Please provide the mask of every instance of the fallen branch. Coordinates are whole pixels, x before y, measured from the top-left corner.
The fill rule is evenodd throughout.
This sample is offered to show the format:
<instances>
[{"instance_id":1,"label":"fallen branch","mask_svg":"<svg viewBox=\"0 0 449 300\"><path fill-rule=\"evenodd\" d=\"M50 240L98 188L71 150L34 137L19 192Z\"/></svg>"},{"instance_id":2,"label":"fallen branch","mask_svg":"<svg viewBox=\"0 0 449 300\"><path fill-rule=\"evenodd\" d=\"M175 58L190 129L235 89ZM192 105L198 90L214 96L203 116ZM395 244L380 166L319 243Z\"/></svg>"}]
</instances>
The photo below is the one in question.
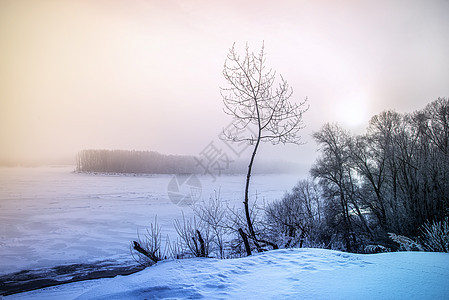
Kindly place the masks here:
<instances>
[{"instance_id":1,"label":"fallen branch","mask_svg":"<svg viewBox=\"0 0 449 300\"><path fill-rule=\"evenodd\" d=\"M142 248L138 242L137 241L133 241L134 246L133 247L134 249L143 255L147 257L153 261L155 263L156 263L161 260L161 259L157 257L154 253L151 253Z\"/></svg>"}]
</instances>

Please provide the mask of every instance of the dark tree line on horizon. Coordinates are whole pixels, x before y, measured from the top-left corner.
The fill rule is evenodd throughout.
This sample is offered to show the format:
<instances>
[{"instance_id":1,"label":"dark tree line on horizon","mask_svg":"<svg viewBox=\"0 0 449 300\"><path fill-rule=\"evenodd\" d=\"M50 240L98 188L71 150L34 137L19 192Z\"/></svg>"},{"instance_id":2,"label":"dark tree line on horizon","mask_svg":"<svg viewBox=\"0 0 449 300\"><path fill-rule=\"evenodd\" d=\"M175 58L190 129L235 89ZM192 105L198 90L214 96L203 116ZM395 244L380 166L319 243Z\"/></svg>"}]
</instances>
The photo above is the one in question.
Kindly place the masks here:
<instances>
[{"instance_id":1,"label":"dark tree line on horizon","mask_svg":"<svg viewBox=\"0 0 449 300\"><path fill-rule=\"evenodd\" d=\"M87 149L79 152L76 156L76 172L99 173L147 174L212 174L216 176L223 174L241 174L245 172L247 167L247 162L243 160L232 161L227 164L223 163L221 166L217 163L205 167L205 164L199 164L197 159L193 156L185 155L167 155L152 151L120 150L92 149ZM294 165L288 162L272 161L268 161L263 163L256 169L255 173L279 173L292 171Z\"/></svg>"},{"instance_id":2,"label":"dark tree line on horizon","mask_svg":"<svg viewBox=\"0 0 449 300\"><path fill-rule=\"evenodd\" d=\"M193 156L167 155L152 151L118 150L91 149L81 151L77 154L76 161L76 172L83 172L123 173L174 174L185 173L200 173L201 171L196 165Z\"/></svg>"}]
</instances>

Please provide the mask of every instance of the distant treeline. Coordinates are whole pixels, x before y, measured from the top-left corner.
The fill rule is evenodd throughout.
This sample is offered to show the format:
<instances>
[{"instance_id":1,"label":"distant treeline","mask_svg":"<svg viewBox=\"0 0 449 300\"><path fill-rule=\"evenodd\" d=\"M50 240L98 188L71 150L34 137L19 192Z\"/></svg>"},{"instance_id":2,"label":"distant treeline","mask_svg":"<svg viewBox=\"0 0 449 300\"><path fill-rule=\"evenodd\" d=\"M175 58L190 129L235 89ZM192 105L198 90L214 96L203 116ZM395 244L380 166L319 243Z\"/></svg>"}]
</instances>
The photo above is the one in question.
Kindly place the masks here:
<instances>
[{"instance_id":1,"label":"distant treeline","mask_svg":"<svg viewBox=\"0 0 449 300\"><path fill-rule=\"evenodd\" d=\"M79 152L76 159L76 170L79 172L94 172L117 173L138 173L161 174L192 173L198 173L199 171L193 156L170 155L166 155L151 151L107 150L90 149Z\"/></svg>"},{"instance_id":2,"label":"distant treeline","mask_svg":"<svg viewBox=\"0 0 449 300\"><path fill-rule=\"evenodd\" d=\"M122 173L153 174L208 174L212 176L218 176L222 174L238 174L245 173L247 169L247 161L235 161L218 164L217 161L207 166L204 162L200 163L198 159L193 156L183 155L167 155L152 151L118 150L89 149L80 151L76 157L76 172ZM293 166L289 163L272 162L263 164L256 171L256 173L278 173L287 171L287 167Z\"/></svg>"}]
</instances>

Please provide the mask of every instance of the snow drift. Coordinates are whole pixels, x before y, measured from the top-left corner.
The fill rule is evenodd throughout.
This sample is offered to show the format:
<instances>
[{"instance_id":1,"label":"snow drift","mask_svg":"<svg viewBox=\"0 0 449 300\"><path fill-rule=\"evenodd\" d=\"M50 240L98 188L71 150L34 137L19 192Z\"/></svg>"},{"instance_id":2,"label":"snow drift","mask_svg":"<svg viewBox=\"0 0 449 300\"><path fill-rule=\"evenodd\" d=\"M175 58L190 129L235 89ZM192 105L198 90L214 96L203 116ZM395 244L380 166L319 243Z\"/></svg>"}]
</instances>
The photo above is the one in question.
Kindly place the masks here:
<instances>
[{"instance_id":1,"label":"snow drift","mask_svg":"<svg viewBox=\"0 0 449 300\"><path fill-rule=\"evenodd\" d=\"M4 299L159 299L163 298L180 299L339 299L447 299L449 295L449 253L403 252L363 255L320 249L284 249L266 252L239 259L225 260L202 258L168 261L164 261L133 275L74 283L8 296Z\"/></svg>"}]
</instances>

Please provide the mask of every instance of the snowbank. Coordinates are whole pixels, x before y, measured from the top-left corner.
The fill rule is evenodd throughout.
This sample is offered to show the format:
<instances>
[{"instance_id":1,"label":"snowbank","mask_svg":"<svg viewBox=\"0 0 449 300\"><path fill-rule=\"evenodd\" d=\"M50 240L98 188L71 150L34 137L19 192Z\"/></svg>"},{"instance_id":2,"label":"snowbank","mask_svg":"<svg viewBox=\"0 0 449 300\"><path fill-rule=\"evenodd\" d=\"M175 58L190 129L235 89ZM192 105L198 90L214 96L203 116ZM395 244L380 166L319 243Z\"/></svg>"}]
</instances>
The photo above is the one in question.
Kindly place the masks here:
<instances>
[{"instance_id":1,"label":"snowbank","mask_svg":"<svg viewBox=\"0 0 449 300\"><path fill-rule=\"evenodd\" d=\"M5 297L5 299L158 299L164 298L197 299L201 298L208 299L449 299L449 253L402 252L368 255L352 254L320 249L294 249L292 250L277 250L238 259L222 260L201 258L160 262L154 266L132 275L92 281L73 283Z\"/></svg>"}]
</instances>

